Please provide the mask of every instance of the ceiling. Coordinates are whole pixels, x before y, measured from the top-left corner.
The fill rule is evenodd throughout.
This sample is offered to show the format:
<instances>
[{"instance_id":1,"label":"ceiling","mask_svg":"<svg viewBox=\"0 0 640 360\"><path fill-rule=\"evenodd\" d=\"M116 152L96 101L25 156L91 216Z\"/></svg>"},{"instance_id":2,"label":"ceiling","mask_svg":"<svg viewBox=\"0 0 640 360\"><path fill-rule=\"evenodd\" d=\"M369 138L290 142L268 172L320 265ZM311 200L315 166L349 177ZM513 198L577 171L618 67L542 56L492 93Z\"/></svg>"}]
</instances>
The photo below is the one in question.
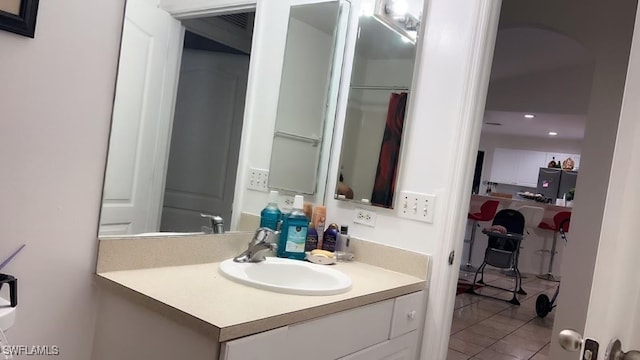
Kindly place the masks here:
<instances>
[{"instance_id":1,"label":"ceiling","mask_svg":"<svg viewBox=\"0 0 640 360\"><path fill-rule=\"evenodd\" d=\"M553 138L564 139L583 139L593 66L592 57L587 49L575 40L558 32L538 27L529 26L499 29L497 36L483 128L482 132L511 135L549 138L548 132L554 131L559 134ZM533 119L524 119L524 113L532 113L537 116ZM486 124L491 122L503 124L499 126Z\"/></svg>"},{"instance_id":2,"label":"ceiling","mask_svg":"<svg viewBox=\"0 0 640 360\"><path fill-rule=\"evenodd\" d=\"M531 27L521 27L517 28L508 28L499 30L496 40L491 78L492 81L532 73L550 70L566 66L588 63L591 57L587 49L574 40L562 34L547 29Z\"/></svg>"},{"instance_id":3,"label":"ceiling","mask_svg":"<svg viewBox=\"0 0 640 360\"><path fill-rule=\"evenodd\" d=\"M500 111L486 111L484 119L483 132L494 134L512 135L564 139L581 140L584 136L585 115L563 114L556 114L536 113L534 119L529 119L525 118L523 113ZM551 130L559 135L553 136L548 134Z\"/></svg>"}]
</instances>

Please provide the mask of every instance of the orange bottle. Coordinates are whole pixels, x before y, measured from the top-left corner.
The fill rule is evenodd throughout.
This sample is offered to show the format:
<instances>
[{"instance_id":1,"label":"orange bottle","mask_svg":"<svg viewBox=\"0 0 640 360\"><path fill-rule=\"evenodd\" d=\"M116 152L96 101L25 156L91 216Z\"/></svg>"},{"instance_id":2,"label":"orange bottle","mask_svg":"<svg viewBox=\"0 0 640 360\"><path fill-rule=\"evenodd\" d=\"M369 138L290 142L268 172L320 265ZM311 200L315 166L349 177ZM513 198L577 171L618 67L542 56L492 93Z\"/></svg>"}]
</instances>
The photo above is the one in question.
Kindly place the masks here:
<instances>
[{"instance_id":1,"label":"orange bottle","mask_svg":"<svg viewBox=\"0 0 640 360\"><path fill-rule=\"evenodd\" d=\"M326 206L316 206L313 211L311 222L313 227L317 230L318 236L318 248L320 249L322 248L323 236L325 228L326 220Z\"/></svg>"}]
</instances>

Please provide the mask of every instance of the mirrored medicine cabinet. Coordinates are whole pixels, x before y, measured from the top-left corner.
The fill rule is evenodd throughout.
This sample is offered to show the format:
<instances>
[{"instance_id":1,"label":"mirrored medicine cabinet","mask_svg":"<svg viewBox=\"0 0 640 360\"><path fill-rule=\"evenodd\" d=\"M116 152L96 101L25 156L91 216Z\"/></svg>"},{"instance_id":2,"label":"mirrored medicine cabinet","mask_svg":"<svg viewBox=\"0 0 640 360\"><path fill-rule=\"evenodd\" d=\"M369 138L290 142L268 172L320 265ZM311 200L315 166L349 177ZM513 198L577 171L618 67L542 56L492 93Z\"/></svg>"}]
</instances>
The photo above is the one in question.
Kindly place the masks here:
<instances>
[{"instance_id":1,"label":"mirrored medicine cabinet","mask_svg":"<svg viewBox=\"0 0 640 360\"><path fill-rule=\"evenodd\" d=\"M407 103L409 99L415 60L417 35L422 9L422 2L391 1L364 1L356 43L354 63L350 81L347 107L335 197L336 199L354 201L364 204L388 208L392 208L403 133L405 127Z\"/></svg>"}]
</instances>

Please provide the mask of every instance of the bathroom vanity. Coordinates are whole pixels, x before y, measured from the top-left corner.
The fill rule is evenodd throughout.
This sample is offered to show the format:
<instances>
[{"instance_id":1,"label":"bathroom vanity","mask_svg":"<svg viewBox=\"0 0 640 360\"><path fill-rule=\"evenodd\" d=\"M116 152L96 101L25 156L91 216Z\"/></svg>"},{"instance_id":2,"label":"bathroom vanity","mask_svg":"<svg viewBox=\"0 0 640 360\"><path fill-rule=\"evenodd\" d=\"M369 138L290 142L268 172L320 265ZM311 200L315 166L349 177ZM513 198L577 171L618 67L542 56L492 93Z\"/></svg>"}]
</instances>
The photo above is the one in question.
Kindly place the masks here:
<instances>
[{"instance_id":1,"label":"bathroom vanity","mask_svg":"<svg viewBox=\"0 0 640 360\"><path fill-rule=\"evenodd\" d=\"M359 261L337 264L331 267L351 277L352 289L341 294L325 296L291 295L264 290L237 283L223 276L218 268L220 262L238 254L247 243L250 233L177 237L118 239L100 240L97 275L101 291L93 359L173 359L187 356L191 359L379 359L393 355L398 359L415 359L419 336L418 331L424 317L427 256L354 239L353 246Z\"/></svg>"}]
</instances>

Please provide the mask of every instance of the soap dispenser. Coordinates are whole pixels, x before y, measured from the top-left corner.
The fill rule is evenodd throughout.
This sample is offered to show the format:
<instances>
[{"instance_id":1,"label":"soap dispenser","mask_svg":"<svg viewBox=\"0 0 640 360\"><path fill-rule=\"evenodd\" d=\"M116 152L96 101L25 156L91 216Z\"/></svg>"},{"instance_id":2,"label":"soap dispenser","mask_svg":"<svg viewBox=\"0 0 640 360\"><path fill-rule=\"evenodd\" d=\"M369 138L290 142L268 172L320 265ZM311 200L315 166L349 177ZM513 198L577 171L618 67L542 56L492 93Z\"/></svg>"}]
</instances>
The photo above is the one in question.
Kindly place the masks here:
<instances>
[{"instance_id":1,"label":"soap dispenser","mask_svg":"<svg viewBox=\"0 0 640 360\"><path fill-rule=\"evenodd\" d=\"M302 260L305 258L305 247L309 223L309 219L305 215L303 211L303 196L295 195L292 212L283 220L282 230L278 246L277 255L279 257L284 257Z\"/></svg>"}]
</instances>

